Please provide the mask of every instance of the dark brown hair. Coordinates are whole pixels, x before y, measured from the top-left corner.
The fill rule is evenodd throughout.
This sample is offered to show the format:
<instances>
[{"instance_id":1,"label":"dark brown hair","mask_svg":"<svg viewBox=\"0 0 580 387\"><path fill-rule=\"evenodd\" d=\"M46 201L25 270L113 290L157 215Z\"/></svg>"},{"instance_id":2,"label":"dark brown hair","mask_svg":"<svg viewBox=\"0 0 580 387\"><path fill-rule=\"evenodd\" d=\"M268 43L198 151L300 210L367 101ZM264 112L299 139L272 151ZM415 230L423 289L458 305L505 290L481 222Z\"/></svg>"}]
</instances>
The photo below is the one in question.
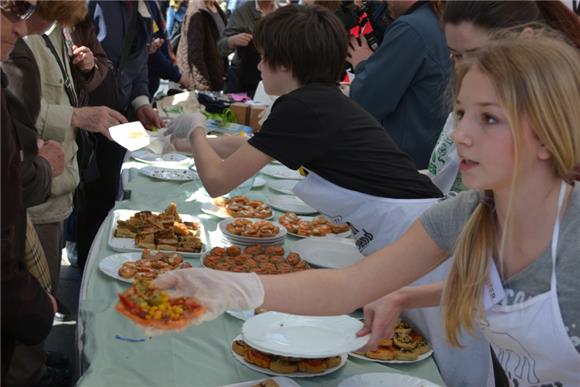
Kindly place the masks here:
<instances>
[{"instance_id":1,"label":"dark brown hair","mask_svg":"<svg viewBox=\"0 0 580 387\"><path fill-rule=\"evenodd\" d=\"M575 47L580 48L580 19L560 1L536 1L532 0L516 1L456 1L447 1L443 15L443 22L456 25L467 21L478 27L488 30L493 30L517 27L532 23L544 23L553 29L562 33Z\"/></svg>"},{"instance_id":2,"label":"dark brown hair","mask_svg":"<svg viewBox=\"0 0 580 387\"><path fill-rule=\"evenodd\" d=\"M88 12L86 4L84 0L40 0L37 4L36 13L42 18L48 21L55 21L62 25L71 27L82 21L84 19Z\"/></svg>"},{"instance_id":3,"label":"dark brown hair","mask_svg":"<svg viewBox=\"0 0 580 387\"><path fill-rule=\"evenodd\" d=\"M332 83L337 83L341 76L346 57L348 41L347 34L344 27L338 18L328 10L319 6L310 6L291 5L280 8L259 21L254 31L253 37L255 46L262 55L267 65L274 69L282 66L291 69L293 76L303 85L315 82Z\"/></svg>"}]
</instances>

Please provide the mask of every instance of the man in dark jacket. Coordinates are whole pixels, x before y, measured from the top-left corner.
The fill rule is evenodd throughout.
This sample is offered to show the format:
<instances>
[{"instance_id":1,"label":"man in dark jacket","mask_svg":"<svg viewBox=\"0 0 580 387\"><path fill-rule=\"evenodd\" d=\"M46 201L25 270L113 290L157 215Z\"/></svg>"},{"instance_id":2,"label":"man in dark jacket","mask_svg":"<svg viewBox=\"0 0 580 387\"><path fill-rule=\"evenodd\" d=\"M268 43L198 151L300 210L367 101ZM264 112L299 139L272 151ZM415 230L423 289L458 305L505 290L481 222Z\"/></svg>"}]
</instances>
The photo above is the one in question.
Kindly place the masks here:
<instances>
[{"instance_id":1,"label":"man in dark jacket","mask_svg":"<svg viewBox=\"0 0 580 387\"><path fill-rule=\"evenodd\" d=\"M449 112L445 107L444 94L451 68L451 62L444 34L439 25L438 18L429 1L388 1L390 14L395 20L386 30L382 43L374 54L369 48L366 40L351 39L351 47L349 51L349 60L356 73L350 88L350 94L353 99L369 112L380 122L400 148L413 159L418 169L426 169L432 151Z\"/></svg>"},{"instance_id":2,"label":"man in dark jacket","mask_svg":"<svg viewBox=\"0 0 580 387\"><path fill-rule=\"evenodd\" d=\"M56 301L43 290L38 282L28 271L24 262L24 241L26 230L26 211L22 202L21 167L21 151L6 102L7 79L2 71L1 76L1 144L2 148L1 179L1 236L2 240L1 271L1 290L2 296L1 305L2 365L2 385L6 384L5 379L12 355L15 341L27 344L36 344L42 341L50 331L56 307ZM22 2L18 5L13 1L1 0L1 53L0 60L5 61L8 57L17 38L25 35L27 31L25 21L34 11L33 5Z\"/></svg>"},{"instance_id":3,"label":"man in dark jacket","mask_svg":"<svg viewBox=\"0 0 580 387\"><path fill-rule=\"evenodd\" d=\"M109 58L115 71L111 73L109 80L102 83L100 87L91 93L89 103L94 106L106 105L126 115L130 121L137 119L146 127L161 127L162 123L158 114L151 106L148 83L148 47L151 40L151 16L149 8L145 1L123 1L91 0L88 6L98 40ZM83 269L94 237L118 196L120 181L120 172L126 149L102 136L97 136L96 153L99 175L97 179L84 187L85 200L87 204L86 219L90 220L83 232L77 234L78 265ZM126 44L128 48L123 56Z\"/></svg>"}]
</instances>

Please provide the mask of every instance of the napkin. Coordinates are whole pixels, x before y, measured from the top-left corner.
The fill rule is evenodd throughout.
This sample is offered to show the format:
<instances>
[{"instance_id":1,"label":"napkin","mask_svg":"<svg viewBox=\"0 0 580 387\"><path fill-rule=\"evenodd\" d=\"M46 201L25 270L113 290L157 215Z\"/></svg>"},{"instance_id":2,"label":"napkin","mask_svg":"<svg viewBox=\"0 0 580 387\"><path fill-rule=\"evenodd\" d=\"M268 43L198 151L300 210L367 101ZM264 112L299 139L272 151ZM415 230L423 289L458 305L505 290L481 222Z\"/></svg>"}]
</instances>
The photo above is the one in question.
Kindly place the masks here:
<instances>
[{"instance_id":1,"label":"napkin","mask_svg":"<svg viewBox=\"0 0 580 387\"><path fill-rule=\"evenodd\" d=\"M128 150L133 151L138 150L150 144L150 136L143 126L139 121L135 121L110 127L109 131L113 140Z\"/></svg>"}]
</instances>

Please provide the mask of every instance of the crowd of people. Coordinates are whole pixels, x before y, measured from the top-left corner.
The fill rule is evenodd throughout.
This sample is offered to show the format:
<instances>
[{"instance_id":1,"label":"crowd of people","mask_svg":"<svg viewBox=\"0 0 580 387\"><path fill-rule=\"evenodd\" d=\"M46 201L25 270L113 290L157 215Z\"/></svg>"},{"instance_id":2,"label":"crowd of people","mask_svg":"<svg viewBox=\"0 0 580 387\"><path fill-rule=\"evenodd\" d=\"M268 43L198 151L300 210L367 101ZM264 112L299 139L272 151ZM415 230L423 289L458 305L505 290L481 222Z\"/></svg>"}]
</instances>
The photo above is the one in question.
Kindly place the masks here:
<instances>
[{"instance_id":1,"label":"crowd of people","mask_svg":"<svg viewBox=\"0 0 580 387\"><path fill-rule=\"evenodd\" d=\"M348 268L270 276L189 269L164 274L154 284L197 298L215 319L226 310L263 308L297 314L327 315L349 313L364 306L365 324L359 335L371 334L366 348L375 348L380 338L391 335L399 314L404 313L430 338L442 377L449 386L495 386L580 385L580 287L577 283L580 221L580 193L576 185L580 164L580 27L577 4L557 1L385 1L370 6L364 1L304 1L304 5L283 4L273 0L248 0L226 13L217 1L0 0L2 17L2 385L62 385L69 376L58 354L46 354L43 343L61 306L56 299L64 241L72 242L82 271L95 235L119 196L124 149L110 138L108 127L137 120L150 129L164 126L154 105L161 78L184 90L254 94L261 80L268 95L278 96L260 130L249 139L235 135L209 139L203 113L184 114L169 125L168 140L180 151L192 153L200 179L211 197L227 194L273 160L308 174L293 190L306 203L336 222L348 222L364 259ZM344 94L338 83L352 77L349 96ZM528 361L523 369L509 354Z\"/></svg>"}]
</instances>

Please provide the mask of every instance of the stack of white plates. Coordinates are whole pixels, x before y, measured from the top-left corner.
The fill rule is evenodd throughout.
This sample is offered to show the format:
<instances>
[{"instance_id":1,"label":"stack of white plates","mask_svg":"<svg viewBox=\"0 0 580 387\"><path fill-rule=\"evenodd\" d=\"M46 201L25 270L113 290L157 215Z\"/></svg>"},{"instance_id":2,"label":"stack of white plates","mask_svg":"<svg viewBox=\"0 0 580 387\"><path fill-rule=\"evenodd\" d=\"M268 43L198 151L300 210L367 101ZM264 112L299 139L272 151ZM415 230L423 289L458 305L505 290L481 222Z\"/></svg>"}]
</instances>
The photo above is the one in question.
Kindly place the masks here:
<instances>
[{"instance_id":1,"label":"stack of white plates","mask_svg":"<svg viewBox=\"0 0 580 387\"><path fill-rule=\"evenodd\" d=\"M241 218L228 218L221 221L218 226L221 233L221 241L228 245L234 244L240 246L250 246L258 244L265 246L283 245L286 239L287 231L285 227L276 222L270 222L275 226L279 228L279 232L275 235L270 237L256 237L244 236L233 234L227 231L227 225ZM255 222L262 221L255 219L249 219L250 221Z\"/></svg>"},{"instance_id":2,"label":"stack of white plates","mask_svg":"<svg viewBox=\"0 0 580 387\"><path fill-rule=\"evenodd\" d=\"M345 315L339 316L303 316L274 312L267 312L250 317L242 326L242 334L244 341L253 347L264 352L284 356L310 358L320 358L338 355L354 351L365 345L370 336L357 337L356 333L364 326L361 321Z\"/></svg>"}]
</instances>

